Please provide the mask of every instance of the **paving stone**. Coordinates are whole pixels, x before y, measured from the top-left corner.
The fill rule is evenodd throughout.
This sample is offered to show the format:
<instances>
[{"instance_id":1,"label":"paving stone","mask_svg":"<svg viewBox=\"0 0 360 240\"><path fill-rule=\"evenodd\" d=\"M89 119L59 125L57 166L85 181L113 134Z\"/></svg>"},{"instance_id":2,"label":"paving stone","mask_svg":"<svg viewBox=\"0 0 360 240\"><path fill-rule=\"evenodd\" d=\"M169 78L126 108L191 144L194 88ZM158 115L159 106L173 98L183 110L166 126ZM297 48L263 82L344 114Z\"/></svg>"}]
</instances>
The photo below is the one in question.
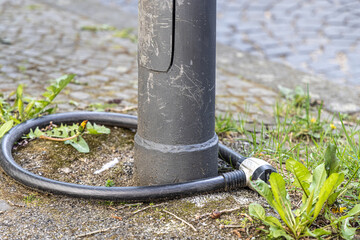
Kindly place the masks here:
<instances>
[{"instance_id":1,"label":"paving stone","mask_svg":"<svg viewBox=\"0 0 360 240\"><path fill-rule=\"evenodd\" d=\"M335 38L340 38L345 31L346 33L346 28L343 26L325 26L322 31L323 31L324 34L331 39L332 38L337 39Z\"/></svg>"},{"instance_id":2,"label":"paving stone","mask_svg":"<svg viewBox=\"0 0 360 240\"><path fill-rule=\"evenodd\" d=\"M76 74L78 76L85 76L87 72L83 70L77 68L71 67L69 68L65 71L69 73Z\"/></svg>"},{"instance_id":3,"label":"paving stone","mask_svg":"<svg viewBox=\"0 0 360 240\"><path fill-rule=\"evenodd\" d=\"M252 11L248 10L247 12L246 10L246 18L248 19L252 19L250 20L255 21L256 18L256 22L260 20L260 19L264 19L265 17L264 11L262 10Z\"/></svg>"},{"instance_id":4,"label":"paving stone","mask_svg":"<svg viewBox=\"0 0 360 240\"><path fill-rule=\"evenodd\" d=\"M6 91L10 91L8 90L13 91L16 89L16 84L13 82L9 83L1 83L1 89L2 91L0 92Z\"/></svg>"},{"instance_id":5,"label":"paving stone","mask_svg":"<svg viewBox=\"0 0 360 240\"><path fill-rule=\"evenodd\" d=\"M251 114L249 115L256 114L259 114L257 113L261 112L260 107L253 104L250 104L246 106L246 114ZM246 100L246 103L254 103L258 101L256 99L248 98L244 100ZM254 115L254 118L252 119L256 119L256 117L258 116Z\"/></svg>"},{"instance_id":6,"label":"paving stone","mask_svg":"<svg viewBox=\"0 0 360 240\"><path fill-rule=\"evenodd\" d=\"M336 63L333 59L320 58L316 60L318 61L313 61L311 64L313 69L320 71L318 72L328 71L334 69L338 70L337 69L338 65Z\"/></svg>"},{"instance_id":7,"label":"paving stone","mask_svg":"<svg viewBox=\"0 0 360 240\"><path fill-rule=\"evenodd\" d=\"M332 52L336 48L336 52L346 49L354 44L354 42L344 42L340 44L336 44L329 41L317 33L322 24L324 27L323 31L327 39L335 41L345 38L352 39L356 42L359 42L358 30L360 27L360 17L355 17L355 9L359 9L360 2L353 2L352 5L347 5L345 1L341 1L334 4L327 1L318 0L320 1L303 2L301 1L275 1L265 2L273 6L268 10L271 17L275 21L266 26L266 30L271 32L277 39L287 44L292 45L294 51L289 53L289 64L298 68L299 57L296 57L297 53L301 53L308 52L309 57L314 51L328 50ZM237 44L239 38L233 37L233 43L228 39L223 41L226 43L250 53L255 53L256 49L249 47L241 48L241 44ZM226 28L226 14L223 14L223 18L218 21L219 28ZM305 50L301 43L297 39L304 39L308 45ZM235 34L239 34L250 31L237 28ZM268 45L259 43L258 47L262 48L265 53ZM269 59L275 60L279 58L278 53L272 56L268 56ZM306 62L310 69L317 70L311 66L310 57ZM219 1L219 5L223 5L228 4L229 0ZM240 12L244 10L239 6L238 10L232 8L232 12ZM260 35L264 42L271 36ZM252 36L252 40L261 42L258 38ZM298 27L296 31L292 28L293 24ZM309 37L313 39L314 45L309 41ZM323 53L326 55L330 55L334 53ZM339 11L345 7L347 10ZM277 27L277 22L282 24ZM334 45L340 45L342 46L332 47ZM251 22L250 16L247 20ZM219 11L228 11L226 9ZM321 41L315 42L316 39ZM294 62L290 61L294 58ZM349 70L351 72L354 67ZM358 44L356 48L360 47Z\"/></svg>"},{"instance_id":8,"label":"paving stone","mask_svg":"<svg viewBox=\"0 0 360 240\"><path fill-rule=\"evenodd\" d=\"M248 39L253 42L255 43L260 42L261 42L262 39L265 39L269 37L268 34L261 31L262 32L256 32L248 33Z\"/></svg>"},{"instance_id":9,"label":"paving stone","mask_svg":"<svg viewBox=\"0 0 360 240\"><path fill-rule=\"evenodd\" d=\"M258 11L263 12L268 9L271 5L271 2L267 2L263 1L265 2L250 2L249 6L247 7L247 11Z\"/></svg>"},{"instance_id":10,"label":"paving stone","mask_svg":"<svg viewBox=\"0 0 360 240\"><path fill-rule=\"evenodd\" d=\"M311 52L312 53L318 50L319 50L319 45L313 44L301 44L301 46L298 46L296 50L297 52L297 54L292 56L296 57L299 56L307 55L308 58Z\"/></svg>"},{"instance_id":11,"label":"paving stone","mask_svg":"<svg viewBox=\"0 0 360 240\"><path fill-rule=\"evenodd\" d=\"M348 13L342 13L337 12L335 13L327 16L329 17L325 20L325 22L326 24L336 26L342 26L346 22L348 15Z\"/></svg>"},{"instance_id":12,"label":"paving stone","mask_svg":"<svg viewBox=\"0 0 360 240\"><path fill-rule=\"evenodd\" d=\"M47 65L48 63L39 59L33 58L27 58L27 62L29 62L29 63L41 66Z\"/></svg>"},{"instance_id":13,"label":"paving stone","mask_svg":"<svg viewBox=\"0 0 360 240\"><path fill-rule=\"evenodd\" d=\"M248 91L251 95L262 96L268 96L266 97L273 96L273 97L277 96L277 92L276 94L274 91L263 88L259 88L251 87L253 88L249 88Z\"/></svg>"},{"instance_id":14,"label":"paving stone","mask_svg":"<svg viewBox=\"0 0 360 240\"><path fill-rule=\"evenodd\" d=\"M321 70L325 73L331 76L339 83L344 82L347 75L346 73L341 71L341 69L339 70L332 70L335 68L333 68L329 70L329 68Z\"/></svg>"},{"instance_id":15,"label":"paving stone","mask_svg":"<svg viewBox=\"0 0 360 240\"><path fill-rule=\"evenodd\" d=\"M278 30L272 31L272 34L277 40L282 41L290 41L299 40L299 37L295 35L296 33L297 32L293 29L289 28L285 30Z\"/></svg>"},{"instance_id":16,"label":"paving stone","mask_svg":"<svg viewBox=\"0 0 360 240\"><path fill-rule=\"evenodd\" d=\"M235 47L240 50L246 52L253 50L254 46L248 43L244 42L240 40L237 40L239 41L235 41L237 42L233 44L234 46ZM229 40L229 42L231 41L233 40Z\"/></svg>"},{"instance_id":17,"label":"paving stone","mask_svg":"<svg viewBox=\"0 0 360 240\"><path fill-rule=\"evenodd\" d=\"M248 89L244 89L237 87L232 87L227 89L226 88L227 93L231 95L232 96L238 97L242 97L249 96L249 94L247 90Z\"/></svg>"},{"instance_id":18,"label":"paving stone","mask_svg":"<svg viewBox=\"0 0 360 240\"><path fill-rule=\"evenodd\" d=\"M274 2L275 4L271 9L272 12L274 12L274 14L278 14L280 15L292 9L295 9L299 7L299 3L296 1L284 1L279 4L279 3Z\"/></svg>"},{"instance_id":19,"label":"paving stone","mask_svg":"<svg viewBox=\"0 0 360 240\"><path fill-rule=\"evenodd\" d=\"M261 97L261 100L265 103L266 103L267 106L262 106L262 110L263 109L269 112L272 112L273 108L274 105L275 107L276 99L275 97L269 97L263 96L265 97Z\"/></svg>"},{"instance_id":20,"label":"paving stone","mask_svg":"<svg viewBox=\"0 0 360 240\"><path fill-rule=\"evenodd\" d=\"M88 58L87 64L89 67L100 68L105 68L109 65L110 61L108 60L103 60L94 58L90 58L89 60Z\"/></svg>"},{"instance_id":21,"label":"paving stone","mask_svg":"<svg viewBox=\"0 0 360 240\"><path fill-rule=\"evenodd\" d=\"M275 77L273 74L258 74L254 73L254 77L259 79L263 79L261 80L268 83L271 82L272 82L277 79Z\"/></svg>"},{"instance_id":22,"label":"paving stone","mask_svg":"<svg viewBox=\"0 0 360 240\"><path fill-rule=\"evenodd\" d=\"M92 81L107 82L109 81L109 77L101 75L90 75L92 76L88 76L88 80L89 79Z\"/></svg>"},{"instance_id":23,"label":"paving stone","mask_svg":"<svg viewBox=\"0 0 360 240\"><path fill-rule=\"evenodd\" d=\"M79 92L72 92L71 91L70 96L72 99L81 100L87 100L91 98L91 95L87 93L81 91Z\"/></svg>"},{"instance_id":24,"label":"paving stone","mask_svg":"<svg viewBox=\"0 0 360 240\"><path fill-rule=\"evenodd\" d=\"M350 103L346 104L341 104L334 102L328 107L334 112L340 112L352 114L351 113L359 112L360 109L358 105Z\"/></svg>"},{"instance_id":25,"label":"paving stone","mask_svg":"<svg viewBox=\"0 0 360 240\"><path fill-rule=\"evenodd\" d=\"M15 73L17 72L17 68L16 67L7 65L3 65L0 70L0 72L7 73Z\"/></svg>"},{"instance_id":26,"label":"paving stone","mask_svg":"<svg viewBox=\"0 0 360 240\"><path fill-rule=\"evenodd\" d=\"M226 86L233 87L245 88L249 88L253 86L252 83L242 80L240 77L226 77L228 78L224 79L226 82Z\"/></svg>"},{"instance_id":27,"label":"paving stone","mask_svg":"<svg viewBox=\"0 0 360 240\"><path fill-rule=\"evenodd\" d=\"M355 28L359 27L360 25L360 19L358 18L349 18L351 19L347 19L347 23L350 27Z\"/></svg>"},{"instance_id":28,"label":"paving stone","mask_svg":"<svg viewBox=\"0 0 360 240\"><path fill-rule=\"evenodd\" d=\"M48 64L54 64L56 61L54 57L49 55L43 55L39 57L40 60L41 58L41 60L46 62Z\"/></svg>"},{"instance_id":29,"label":"paving stone","mask_svg":"<svg viewBox=\"0 0 360 240\"><path fill-rule=\"evenodd\" d=\"M272 48L268 47L270 48L265 49L265 54L270 57L277 56L277 57L282 56L286 56L292 51L289 48L289 47L283 45L281 46L276 46Z\"/></svg>"},{"instance_id":30,"label":"paving stone","mask_svg":"<svg viewBox=\"0 0 360 240\"><path fill-rule=\"evenodd\" d=\"M237 106L233 104L227 100L223 102L219 102L219 100L216 104L216 108L218 109L222 109L221 110L222 113L235 112L239 112L239 106ZM239 101L240 100L237 100L236 104L240 104ZM246 103L244 101L244 103L242 105Z\"/></svg>"},{"instance_id":31,"label":"paving stone","mask_svg":"<svg viewBox=\"0 0 360 240\"><path fill-rule=\"evenodd\" d=\"M262 49L266 49L270 48L275 47L280 44L278 40L271 38L268 37L266 38L262 41L256 41L256 46L260 47Z\"/></svg>"},{"instance_id":32,"label":"paving stone","mask_svg":"<svg viewBox=\"0 0 360 240\"><path fill-rule=\"evenodd\" d=\"M7 46L6 48L2 49L2 54L7 55L14 55L18 52L19 52L20 49L18 49L12 46ZM10 40L6 39L6 41L12 42L12 40Z\"/></svg>"},{"instance_id":33,"label":"paving stone","mask_svg":"<svg viewBox=\"0 0 360 240\"><path fill-rule=\"evenodd\" d=\"M303 39L312 38L317 38L318 35L321 35L320 29L321 29L320 27L316 27L306 28L302 27L304 28L300 28L296 31L299 37Z\"/></svg>"},{"instance_id":34,"label":"paving stone","mask_svg":"<svg viewBox=\"0 0 360 240\"><path fill-rule=\"evenodd\" d=\"M12 209L12 207L6 202L8 201L2 200L0 200L0 212L4 212Z\"/></svg>"},{"instance_id":35,"label":"paving stone","mask_svg":"<svg viewBox=\"0 0 360 240\"><path fill-rule=\"evenodd\" d=\"M357 43L357 39L345 38L344 39L344 35L343 37L338 39L334 39L330 40L329 44L336 46L340 46L345 49L348 48L348 49L352 48L353 44Z\"/></svg>"},{"instance_id":36,"label":"paving stone","mask_svg":"<svg viewBox=\"0 0 360 240\"><path fill-rule=\"evenodd\" d=\"M10 73L6 74L9 78L16 79L23 79L28 78L27 76L21 73L17 73L13 72L15 73Z\"/></svg>"}]
</instances>

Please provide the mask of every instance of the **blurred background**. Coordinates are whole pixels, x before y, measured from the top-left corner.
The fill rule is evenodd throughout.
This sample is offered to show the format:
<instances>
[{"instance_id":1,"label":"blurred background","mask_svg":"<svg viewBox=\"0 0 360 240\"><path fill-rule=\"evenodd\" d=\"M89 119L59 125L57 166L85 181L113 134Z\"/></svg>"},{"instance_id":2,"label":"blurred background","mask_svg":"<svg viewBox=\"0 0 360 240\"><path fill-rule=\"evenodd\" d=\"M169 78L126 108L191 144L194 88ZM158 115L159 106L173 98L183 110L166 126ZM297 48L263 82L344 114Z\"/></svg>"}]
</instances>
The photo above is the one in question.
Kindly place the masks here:
<instances>
[{"instance_id":1,"label":"blurred background","mask_svg":"<svg viewBox=\"0 0 360 240\"><path fill-rule=\"evenodd\" d=\"M349 85L360 85L360 1L355 0L237 0L217 0L218 11L217 26L217 38L218 42L234 47L244 52L259 56L275 61L287 64L294 68L310 73L322 76L334 82ZM137 14L137 6L138 0L97 0L107 5L117 5L127 12Z\"/></svg>"}]
</instances>

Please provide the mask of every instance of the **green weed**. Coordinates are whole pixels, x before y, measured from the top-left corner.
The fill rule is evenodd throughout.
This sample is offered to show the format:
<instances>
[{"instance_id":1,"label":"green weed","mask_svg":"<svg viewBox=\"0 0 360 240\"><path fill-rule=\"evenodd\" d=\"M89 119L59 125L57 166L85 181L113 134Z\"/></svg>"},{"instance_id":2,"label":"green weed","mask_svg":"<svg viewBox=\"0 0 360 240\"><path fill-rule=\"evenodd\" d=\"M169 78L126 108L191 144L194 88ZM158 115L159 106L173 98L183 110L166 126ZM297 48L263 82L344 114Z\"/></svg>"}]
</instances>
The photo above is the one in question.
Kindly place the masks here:
<instances>
[{"instance_id":1,"label":"green weed","mask_svg":"<svg viewBox=\"0 0 360 240\"><path fill-rule=\"evenodd\" d=\"M360 133L355 119L347 115L331 116L324 117L323 103L310 99L309 88L305 91L298 87L294 90L286 89L280 89L285 99L276 103L274 110L275 124L267 126L262 125L259 130L259 124L250 131L243 128L242 123L232 120L230 114L223 116L216 121L216 129L219 134L225 133L233 137L237 133L241 132L241 140L252 142L251 156L261 158L275 164L281 175L275 173L271 180L272 184L270 188L266 184L257 186L259 192L264 191L271 195L267 198L270 205L277 200L279 205L274 207L278 212L282 222L275 218L265 216L265 212L257 206L252 206L251 212L267 224L273 233L270 237L282 236L288 239L299 238L304 236L321 237L331 233L347 239L355 233L355 227L360 225L359 219L354 217L358 212L360 200L360 149L358 145L360 141ZM296 197L300 189L303 194L302 205L297 208L289 197ZM326 178L322 179L316 191L314 189L319 180L314 177L311 172L316 176L325 172ZM299 172L307 178L303 186L299 184L296 176ZM312 225L319 217L329 225L321 224L317 229ZM334 214L331 209L354 209L347 212ZM330 193L326 197L324 194L320 200L320 191ZM294 170L288 165L295 162L297 166ZM322 185L332 186L332 188L321 188ZM334 185L329 183L324 181L333 181ZM317 210L314 209L318 202ZM326 206L320 209L320 205ZM343 121L345 116L347 121ZM311 196L312 201L308 200ZM280 215L279 211L283 211Z\"/></svg>"},{"instance_id":2,"label":"green weed","mask_svg":"<svg viewBox=\"0 0 360 240\"><path fill-rule=\"evenodd\" d=\"M86 108L87 110L92 111L98 111L102 112L115 107L119 105L118 104L110 103L91 103L93 104L89 104Z\"/></svg>"},{"instance_id":3,"label":"green weed","mask_svg":"<svg viewBox=\"0 0 360 240\"><path fill-rule=\"evenodd\" d=\"M85 134L97 135L100 134L110 134L110 129L106 127L101 125L97 125L96 123L92 124L86 120L79 125L77 123L70 126L63 124L60 126L54 126L51 122L48 127L49 129L44 131L40 130L38 126L34 131L30 128L30 133L26 135L26 138L34 139L35 138L39 138L52 141L58 141L66 143L64 144L69 144L73 147L78 151L82 153L89 153L90 151L88 144L82 136Z\"/></svg>"},{"instance_id":4,"label":"green weed","mask_svg":"<svg viewBox=\"0 0 360 240\"><path fill-rule=\"evenodd\" d=\"M30 195L24 197L24 200L27 205L31 203L36 200L36 196L34 194L30 194Z\"/></svg>"},{"instance_id":5,"label":"green weed","mask_svg":"<svg viewBox=\"0 0 360 240\"><path fill-rule=\"evenodd\" d=\"M18 68L19 72L23 73L26 72L27 68L27 67L23 65L19 65Z\"/></svg>"},{"instance_id":6,"label":"green weed","mask_svg":"<svg viewBox=\"0 0 360 240\"><path fill-rule=\"evenodd\" d=\"M38 10L43 8L43 6L42 5L34 4L29 4L31 5L28 5L25 7L29 10L33 11L34 10Z\"/></svg>"},{"instance_id":7,"label":"green weed","mask_svg":"<svg viewBox=\"0 0 360 240\"><path fill-rule=\"evenodd\" d=\"M221 224L224 225L230 225L234 223L230 220L224 219L217 219L216 221Z\"/></svg>"},{"instance_id":8,"label":"green weed","mask_svg":"<svg viewBox=\"0 0 360 240\"><path fill-rule=\"evenodd\" d=\"M134 33L133 34L134 30L133 28L127 28L120 30L116 30L114 34L112 35L115 37L121 38L128 39L133 42L136 42L137 41L137 37Z\"/></svg>"},{"instance_id":9,"label":"green weed","mask_svg":"<svg viewBox=\"0 0 360 240\"><path fill-rule=\"evenodd\" d=\"M81 30L84 31L98 32L99 31L109 31L114 32L113 35L113 37L128 39L133 42L135 42L137 41L137 37L134 33L134 29L132 28L117 29L116 27L110 25L104 24L102 25L88 25L81 27Z\"/></svg>"},{"instance_id":10,"label":"green weed","mask_svg":"<svg viewBox=\"0 0 360 240\"><path fill-rule=\"evenodd\" d=\"M260 179L251 185L266 199L270 206L276 210L284 224L283 224L276 218L272 216L266 216L265 211L260 204L250 204L249 211L251 215L259 219L265 224L269 226L269 237L284 237L287 239L298 239L309 236L318 238L337 233L344 239L352 239L355 234L356 228L351 227L349 220L360 213L360 204L357 205L345 215L337 219L333 218L329 226L320 227L313 229L312 224L323 210L329 215L328 206L333 204L336 200L345 190L339 190L338 188L343 182L344 178L344 174L339 171L339 164L335 156L336 149L334 145L330 145L327 149L325 158L326 162L320 165L314 170L313 175L309 172L305 166L293 159L289 159L286 163L286 169L293 174L294 178L293 185L299 188L302 193L302 204L297 208L292 206L285 184L283 177L277 173L272 173L269 180L271 188Z\"/></svg>"},{"instance_id":11,"label":"green weed","mask_svg":"<svg viewBox=\"0 0 360 240\"><path fill-rule=\"evenodd\" d=\"M17 88L17 90L13 92L6 98L0 96L0 139L8 131L14 126L29 119L35 118L40 116L44 114L48 114L56 112L56 107L49 107L53 102L55 98L67 85L74 77L75 75L69 74L71 75L65 75L59 78L52 84L48 87L46 92L42 94L42 99L37 99L30 97L26 97L23 95L24 85L20 84ZM11 98L15 96L14 100Z\"/></svg>"},{"instance_id":12,"label":"green weed","mask_svg":"<svg viewBox=\"0 0 360 240\"><path fill-rule=\"evenodd\" d=\"M106 182L105 186L107 187L111 187L115 186L115 183L112 181L114 180L108 179Z\"/></svg>"},{"instance_id":13,"label":"green weed","mask_svg":"<svg viewBox=\"0 0 360 240\"><path fill-rule=\"evenodd\" d=\"M215 121L215 132L220 135L229 133L230 132L234 132L239 133L241 134L245 132L245 121L239 114L238 119L239 120L234 120L234 116L230 113L225 113L227 114L216 116Z\"/></svg>"},{"instance_id":14,"label":"green weed","mask_svg":"<svg viewBox=\"0 0 360 240\"><path fill-rule=\"evenodd\" d=\"M115 31L116 29L116 27L110 25L104 24L100 25L86 25L81 27L81 30L84 31L90 31L94 32L101 31Z\"/></svg>"}]
</instances>

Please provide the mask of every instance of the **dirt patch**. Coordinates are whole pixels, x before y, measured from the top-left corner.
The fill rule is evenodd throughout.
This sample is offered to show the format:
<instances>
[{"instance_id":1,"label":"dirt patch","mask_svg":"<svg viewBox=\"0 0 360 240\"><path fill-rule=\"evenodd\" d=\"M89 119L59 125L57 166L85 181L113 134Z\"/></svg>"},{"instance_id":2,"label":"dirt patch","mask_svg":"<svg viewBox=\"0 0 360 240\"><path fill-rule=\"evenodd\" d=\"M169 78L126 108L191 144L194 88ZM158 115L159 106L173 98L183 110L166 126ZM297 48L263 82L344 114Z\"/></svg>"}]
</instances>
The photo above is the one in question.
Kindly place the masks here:
<instances>
[{"instance_id":1,"label":"dirt patch","mask_svg":"<svg viewBox=\"0 0 360 240\"><path fill-rule=\"evenodd\" d=\"M84 138L88 144L90 149L90 153L81 153L72 147L61 142L52 141L40 139L35 139L24 146L20 147L13 151L15 161L27 170L44 177L60 181L85 185L101 186L105 186L107 181L111 181L116 186L130 186L134 185L132 180L133 156L133 141L135 133L131 130L114 127L111 127L111 133L98 135L84 135ZM112 167L101 172L101 167L110 162L117 163Z\"/></svg>"}]
</instances>

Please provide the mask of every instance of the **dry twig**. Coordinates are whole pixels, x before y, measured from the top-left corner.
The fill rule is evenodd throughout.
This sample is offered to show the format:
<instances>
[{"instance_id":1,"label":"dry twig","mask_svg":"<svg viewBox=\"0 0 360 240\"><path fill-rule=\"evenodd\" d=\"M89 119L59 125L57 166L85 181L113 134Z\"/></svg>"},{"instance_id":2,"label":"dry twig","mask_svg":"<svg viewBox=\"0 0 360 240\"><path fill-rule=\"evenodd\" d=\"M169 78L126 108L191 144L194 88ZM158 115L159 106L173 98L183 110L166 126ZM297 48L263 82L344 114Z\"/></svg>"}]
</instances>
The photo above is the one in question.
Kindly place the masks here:
<instances>
[{"instance_id":1,"label":"dry twig","mask_svg":"<svg viewBox=\"0 0 360 240\"><path fill-rule=\"evenodd\" d=\"M79 135L80 137L80 134L76 134L70 137L64 138L58 138L50 137L43 135L39 136L39 139L42 139L54 141L59 141L63 142L77 138Z\"/></svg>"},{"instance_id":2,"label":"dry twig","mask_svg":"<svg viewBox=\"0 0 360 240\"><path fill-rule=\"evenodd\" d=\"M108 209L116 211L119 209L113 208L115 207L108 206Z\"/></svg>"},{"instance_id":3,"label":"dry twig","mask_svg":"<svg viewBox=\"0 0 360 240\"><path fill-rule=\"evenodd\" d=\"M12 206L21 207L27 207L24 205L16 204L12 202L9 200L8 199L8 203Z\"/></svg>"},{"instance_id":4,"label":"dry twig","mask_svg":"<svg viewBox=\"0 0 360 240\"><path fill-rule=\"evenodd\" d=\"M241 209L241 207L237 207L239 208L229 209L227 209L219 211L215 210L211 213L208 213L195 217L195 220L200 220L202 218L207 217L211 217L214 212L216 211L217 213L215 214L220 215L221 215L225 213L230 213ZM252 219L248 215L244 214L241 215L244 215L250 219L251 221Z\"/></svg>"},{"instance_id":5,"label":"dry twig","mask_svg":"<svg viewBox=\"0 0 360 240\"><path fill-rule=\"evenodd\" d=\"M107 231L116 229L122 227L120 226L115 226L117 227L112 227L104 229L100 229L95 231L83 234L77 235L76 234L75 238L80 238L90 236L98 233L102 233Z\"/></svg>"},{"instance_id":6,"label":"dry twig","mask_svg":"<svg viewBox=\"0 0 360 240\"><path fill-rule=\"evenodd\" d=\"M138 213L146 210L147 209L155 207L162 205L163 204L157 204L155 205L150 205L141 209L138 210L131 213L131 215L134 215Z\"/></svg>"},{"instance_id":7,"label":"dry twig","mask_svg":"<svg viewBox=\"0 0 360 240\"><path fill-rule=\"evenodd\" d=\"M195 217L195 220L192 221L200 220L202 218L206 217L210 217L211 214L207 213L205 214L203 214Z\"/></svg>"},{"instance_id":8,"label":"dry twig","mask_svg":"<svg viewBox=\"0 0 360 240\"><path fill-rule=\"evenodd\" d=\"M191 224L183 219L168 211L164 209L162 209L162 211L168 214L173 216L174 217L187 225L191 228L196 232L197 231L195 227Z\"/></svg>"},{"instance_id":9,"label":"dry twig","mask_svg":"<svg viewBox=\"0 0 360 240\"><path fill-rule=\"evenodd\" d=\"M127 207L134 207L142 205L144 203L136 203L132 204L125 204L121 206L118 208L113 207L109 206L107 207L110 209L114 211L118 211Z\"/></svg>"},{"instance_id":10,"label":"dry twig","mask_svg":"<svg viewBox=\"0 0 360 240\"><path fill-rule=\"evenodd\" d=\"M220 225L220 227L221 229L226 228L240 228L243 226L241 225Z\"/></svg>"},{"instance_id":11,"label":"dry twig","mask_svg":"<svg viewBox=\"0 0 360 240\"><path fill-rule=\"evenodd\" d=\"M253 220L248 214L244 213L240 213L240 215L245 217L249 219L250 221L254 221Z\"/></svg>"},{"instance_id":12,"label":"dry twig","mask_svg":"<svg viewBox=\"0 0 360 240\"><path fill-rule=\"evenodd\" d=\"M241 207L237 207L239 208L228 209L222 210L220 212L221 214L226 213L230 213L241 209Z\"/></svg>"},{"instance_id":13,"label":"dry twig","mask_svg":"<svg viewBox=\"0 0 360 240\"><path fill-rule=\"evenodd\" d=\"M115 215L111 215L112 218L122 221L123 220L122 217L117 216Z\"/></svg>"},{"instance_id":14,"label":"dry twig","mask_svg":"<svg viewBox=\"0 0 360 240\"><path fill-rule=\"evenodd\" d=\"M237 230L236 230L231 231L239 237L237 238L241 238L242 237L239 231Z\"/></svg>"},{"instance_id":15,"label":"dry twig","mask_svg":"<svg viewBox=\"0 0 360 240\"><path fill-rule=\"evenodd\" d=\"M131 203L129 204L125 204L121 207L118 209L122 209L128 207L135 207L143 205L143 203Z\"/></svg>"}]
</instances>

